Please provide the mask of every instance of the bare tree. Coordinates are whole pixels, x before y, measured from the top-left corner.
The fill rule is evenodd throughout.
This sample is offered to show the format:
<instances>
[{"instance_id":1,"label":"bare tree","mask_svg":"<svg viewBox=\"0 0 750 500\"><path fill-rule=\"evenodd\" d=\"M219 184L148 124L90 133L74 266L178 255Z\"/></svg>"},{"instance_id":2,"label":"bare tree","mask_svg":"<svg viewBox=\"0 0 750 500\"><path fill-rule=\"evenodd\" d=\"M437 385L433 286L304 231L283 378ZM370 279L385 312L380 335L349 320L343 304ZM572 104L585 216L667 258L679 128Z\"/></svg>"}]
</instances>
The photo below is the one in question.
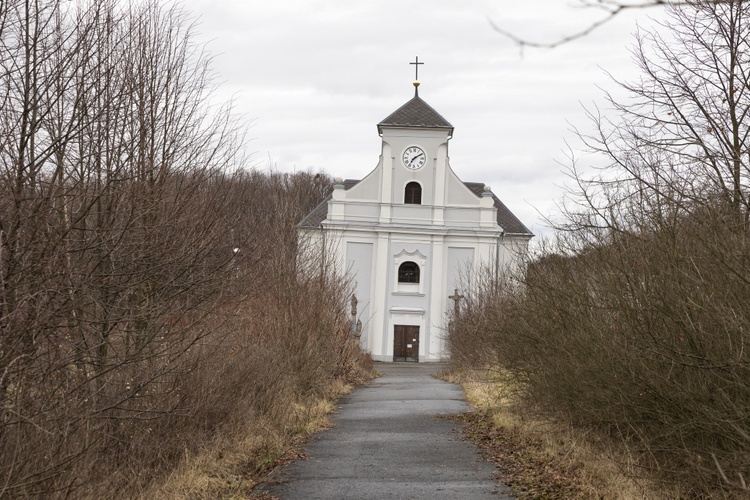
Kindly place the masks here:
<instances>
[{"instance_id":1,"label":"bare tree","mask_svg":"<svg viewBox=\"0 0 750 500\"><path fill-rule=\"evenodd\" d=\"M0 113L0 295L0 448L2 477L0 495L38 495L69 491L92 478L86 471L99 450L127 449L134 437L133 423L175 411L180 397L167 397L190 366L179 362L197 342L214 332L221 322L205 323L228 293L229 229L216 214L231 220L231 196L211 187L226 180L242 161L242 135L228 109L212 109L209 96L212 85L207 56L192 41L191 26L178 8L163 8L156 2L125 4L113 1L84 3L49 0L37 2L9 1L1 5L0 85L3 89Z\"/></svg>"},{"instance_id":2,"label":"bare tree","mask_svg":"<svg viewBox=\"0 0 750 500\"><path fill-rule=\"evenodd\" d=\"M346 285L342 278L298 270L296 223L332 189L329 176L307 172L288 174L244 170L244 125L233 117L230 105L216 106L211 96L214 85L209 56L193 40L193 25L179 7L154 0L70 2L61 0L0 0L0 497L103 498L114 489L122 496L141 496L148 483L228 430L231 435L257 425L257 450L242 449L242 456L257 455L234 468L248 474L264 468L311 416L300 414L333 394L332 383L367 376L360 367L368 361L350 336L345 314Z\"/></svg>"},{"instance_id":3,"label":"bare tree","mask_svg":"<svg viewBox=\"0 0 750 500\"><path fill-rule=\"evenodd\" d=\"M630 97L626 100L618 101L607 95L618 118L603 117L596 109L588 113L596 129L596 134L579 134L590 151L601 155L609 162L601 169L603 182L591 181L581 185L585 193L590 186L599 192L584 195L587 203L607 226L627 229L629 222L651 217L659 207L668 206L683 211L718 200L732 209L737 223L745 224L750 210L748 196L750 137L750 66L743 55L748 48L750 6L744 1L729 1L720 3L671 9L671 19L661 26L670 38L665 38L656 30L638 32L634 56L641 70L639 81L618 83ZM618 217L615 207L625 209L623 217ZM640 218L626 210L642 210Z\"/></svg>"},{"instance_id":4,"label":"bare tree","mask_svg":"<svg viewBox=\"0 0 750 500\"><path fill-rule=\"evenodd\" d=\"M499 25L494 20L490 20L490 24L495 31L508 38L520 47L553 48L568 43L586 36L612 21L625 11L629 11L656 7L677 6L700 4L714 4L723 3L725 0L689 0L685 1L673 0L637 0L626 2L619 0L579 0L570 6L571 9L584 9L600 11L602 15L600 19L586 26L582 29L569 34L550 42L545 42L523 38Z\"/></svg>"},{"instance_id":5,"label":"bare tree","mask_svg":"<svg viewBox=\"0 0 750 500\"><path fill-rule=\"evenodd\" d=\"M596 157L597 166L579 170L575 156L570 161L572 188L557 241L529 266L521 287L487 287L483 298L469 302L463 332L472 342L455 341L454 347L467 350L458 360L470 360L474 348L512 375L523 395L524 409L581 427L624 448L639 471L682 489L685 497L721 495L730 491L746 493L750 462L750 445L747 409L750 405L750 358L745 347L750 326L750 271L748 218L750 213L750 69L747 57L750 34L750 3L729 0L669 7L670 18L658 30L638 32L634 58L642 71L639 80L618 83L626 92L625 98L608 97L613 111L608 117L595 108L589 113L594 132L578 134L589 152Z\"/></svg>"}]
</instances>

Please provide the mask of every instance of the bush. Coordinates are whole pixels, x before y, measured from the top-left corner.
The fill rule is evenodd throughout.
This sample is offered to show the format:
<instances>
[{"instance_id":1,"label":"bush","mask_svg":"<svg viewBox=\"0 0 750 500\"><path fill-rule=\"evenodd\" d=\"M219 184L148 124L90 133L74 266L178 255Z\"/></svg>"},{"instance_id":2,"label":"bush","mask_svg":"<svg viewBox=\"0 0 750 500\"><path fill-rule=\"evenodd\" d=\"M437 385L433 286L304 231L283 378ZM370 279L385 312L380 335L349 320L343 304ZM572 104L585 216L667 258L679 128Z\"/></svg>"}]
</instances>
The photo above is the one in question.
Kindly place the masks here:
<instances>
[{"instance_id":1,"label":"bush","mask_svg":"<svg viewBox=\"0 0 750 500\"><path fill-rule=\"evenodd\" d=\"M0 497L103 497L113 490L132 495L244 413L275 419L282 431L290 425L286 406L322 396L333 382L350 377L357 369L357 351L343 333L344 286L337 276L305 276L296 270L296 224L332 186L326 175L306 173L291 174L245 172L244 128L227 107L216 107L211 98L213 77L207 55L193 40L193 27L179 6L145 2L22 2L12 0L0 6L0 85L4 96L0 110L0 474Z\"/></svg>"},{"instance_id":2,"label":"bush","mask_svg":"<svg viewBox=\"0 0 750 500\"><path fill-rule=\"evenodd\" d=\"M750 361L746 347L750 330L750 217L747 119L750 102L746 79L750 5L746 2L693 2L669 7L670 18L657 30L639 32L632 54L642 73L634 82L615 82L628 97L620 100L607 96L616 116L605 118L597 109L589 113L595 132L578 136L599 164L584 175L571 156L570 174L574 187L563 207L563 221L555 225L561 235L528 269L520 287L485 286L461 320L455 336L467 329L493 354L489 362L501 365L521 384L525 407L622 441L644 470L684 487L689 495L748 490L744 478L750 470ZM472 357L460 354L466 343L454 342L458 361Z\"/></svg>"},{"instance_id":3,"label":"bush","mask_svg":"<svg viewBox=\"0 0 750 500\"><path fill-rule=\"evenodd\" d=\"M451 339L453 361L461 365L484 365L500 367L520 384L524 409L587 429L593 429L623 443L645 471L688 489L689 494L707 493L719 488L742 487L741 479L750 469L750 419L750 358L746 348L750 326L750 301L748 236L721 222L716 211L701 211L662 231L618 234L605 244L586 247L570 258L549 252L530 265L522 287L506 288L500 293L482 289L477 300L469 302Z\"/></svg>"}]
</instances>

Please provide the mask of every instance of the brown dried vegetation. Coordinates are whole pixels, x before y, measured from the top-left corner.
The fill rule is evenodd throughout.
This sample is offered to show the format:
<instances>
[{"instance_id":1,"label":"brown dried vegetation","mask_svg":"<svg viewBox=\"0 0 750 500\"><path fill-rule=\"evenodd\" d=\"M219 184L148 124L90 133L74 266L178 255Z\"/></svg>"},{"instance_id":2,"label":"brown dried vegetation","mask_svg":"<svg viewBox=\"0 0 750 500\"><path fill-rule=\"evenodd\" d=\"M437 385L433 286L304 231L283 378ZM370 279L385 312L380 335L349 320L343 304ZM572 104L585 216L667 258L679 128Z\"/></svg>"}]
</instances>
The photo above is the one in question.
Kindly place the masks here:
<instances>
[{"instance_id":1,"label":"brown dried vegetation","mask_svg":"<svg viewBox=\"0 0 750 500\"><path fill-rule=\"evenodd\" d=\"M580 136L590 151L607 162L598 172L583 174L571 157L571 178L576 188L566 204L558 238L541 250L523 275L507 276L504 282L484 283L467 302L451 336L452 357L457 366L500 368L509 378L522 414L565 423L601 439L617 442L631 472L678 487L686 497L747 495L750 460L750 275L749 193L750 69L747 58L750 29L750 4L733 1L677 7L662 32L640 33L633 54L644 76L634 83L620 83L631 98L610 103L620 113L615 121L591 112L596 133Z\"/></svg>"},{"instance_id":2,"label":"brown dried vegetation","mask_svg":"<svg viewBox=\"0 0 750 500\"><path fill-rule=\"evenodd\" d=\"M116 490L119 497L135 497L178 464L211 448L219 458L222 443L242 436L241 458L229 472L240 483L287 451L281 446L321 418L325 400L365 373L359 348L348 340L342 279L314 272L320 266L297 267L295 223L330 190L330 179L323 175L244 172L243 127L226 108L215 107L210 100L212 75L206 55L192 42L191 27L181 10L154 2L9 1L0 3L0 368L0 497L106 497ZM237 430L248 428L275 440L254 440Z\"/></svg>"}]
</instances>

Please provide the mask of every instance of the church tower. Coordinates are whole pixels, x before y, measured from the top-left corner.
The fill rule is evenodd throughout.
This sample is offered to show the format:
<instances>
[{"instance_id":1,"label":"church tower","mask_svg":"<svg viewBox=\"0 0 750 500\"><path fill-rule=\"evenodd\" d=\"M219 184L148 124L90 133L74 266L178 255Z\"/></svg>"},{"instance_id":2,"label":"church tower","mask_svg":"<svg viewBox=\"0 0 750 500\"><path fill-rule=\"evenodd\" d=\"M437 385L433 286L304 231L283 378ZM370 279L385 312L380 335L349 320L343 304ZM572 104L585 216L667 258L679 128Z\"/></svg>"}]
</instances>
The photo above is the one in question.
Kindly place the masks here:
<instances>
[{"instance_id":1,"label":"church tower","mask_svg":"<svg viewBox=\"0 0 750 500\"><path fill-rule=\"evenodd\" d=\"M418 95L419 82L415 81L415 96L376 125L381 141L381 152L377 167L362 180L337 180L332 194L310 213L298 226L302 243L309 245L325 245L339 271L352 279L358 303L357 315L362 324L360 343L379 361L440 361L448 356L444 341L450 314L455 309L450 297L458 300L455 290L464 295L469 294L472 275L483 270L510 265L527 247L532 234L483 183L462 182L449 165L448 144L453 135L453 126Z\"/></svg>"}]
</instances>

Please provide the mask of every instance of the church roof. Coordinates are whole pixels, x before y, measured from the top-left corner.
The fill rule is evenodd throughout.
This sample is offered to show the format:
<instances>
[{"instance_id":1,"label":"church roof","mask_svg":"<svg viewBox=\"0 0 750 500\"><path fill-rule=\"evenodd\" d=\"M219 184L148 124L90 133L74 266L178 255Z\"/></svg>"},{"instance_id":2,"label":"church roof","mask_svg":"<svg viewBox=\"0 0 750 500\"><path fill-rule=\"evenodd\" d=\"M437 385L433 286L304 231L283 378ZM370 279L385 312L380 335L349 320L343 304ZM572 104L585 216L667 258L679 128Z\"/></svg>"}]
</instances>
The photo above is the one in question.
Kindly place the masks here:
<instances>
[{"instance_id":1,"label":"church roof","mask_svg":"<svg viewBox=\"0 0 750 500\"><path fill-rule=\"evenodd\" d=\"M493 193L494 206L497 210L497 224L504 229L505 234L532 235L531 231L507 208L497 196ZM312 210L298 225L298 227L317 227L327 218L328 202L332 198L329 194L325 199ZM484 184L475 182L465 182L462 183L478 197L481 197L484 190ZM359 182L360 180L348 179L344 181L344 189L348 190Z\"/></svg>"},{"instance_id":2,"label":"church roof","mask_svg":"<svg viewBox=\"0 0 750 500\"><path fill-rule=\"evenodd\" d=\"M315 227L319 226L321 222L327 218L328 201L329 201L333 195L329 194L306 216L298 223L298 227ZM359 182L359 180L348 179L344 181L344 188L348 190Z\"/></svg>"},{"instance_id":3,"label":"church roof","mask_svg":"<svg viewBox=\"0 0 750 500\"><path fill-rule=\"evenodd\" d=\"M494 193L492 193L495 208L497 209L497 224L502 227L506 234L525 234L532 235L531 231L512 213ZM476 196L481 197L484 190L484 184L475 182L463 182L463 184L473 192Z\"/></svg>"},{"instance_id":4,"label":"church roof","mask_svg":"<svg viewBox=\"0 0 750 500\"><path fill-rule=\"evenodd\" d=\"M449 135L452 136L454 127L436 111L417 95L383 120L378 125L378 132L382 134L382 127L409 127L432 128L442 128L449 129Z\"/></svg>"}]
</instances>

